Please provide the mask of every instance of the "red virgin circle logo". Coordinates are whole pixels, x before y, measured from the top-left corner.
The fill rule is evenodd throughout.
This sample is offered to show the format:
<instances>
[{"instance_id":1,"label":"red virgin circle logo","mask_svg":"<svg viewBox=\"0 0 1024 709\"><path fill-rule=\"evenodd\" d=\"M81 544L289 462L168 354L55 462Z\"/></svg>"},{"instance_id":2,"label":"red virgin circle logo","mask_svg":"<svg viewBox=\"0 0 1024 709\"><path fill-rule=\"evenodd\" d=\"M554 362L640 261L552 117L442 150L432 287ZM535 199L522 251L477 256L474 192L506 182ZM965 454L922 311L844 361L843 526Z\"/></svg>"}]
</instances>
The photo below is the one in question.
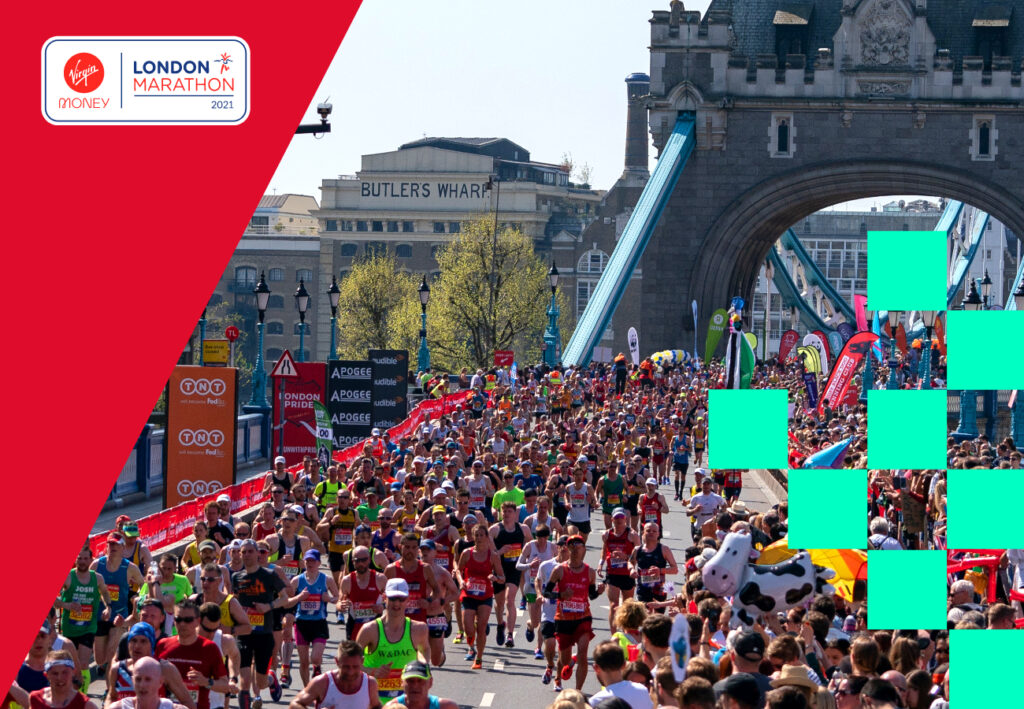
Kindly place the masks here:
<instances>
[{"instance_id":1,"label":"red virgin circle logo","mask_svg":"<svg viewBox=\"0 0 1024 709\"><path fill-rule=\"evenodd\" d=\"M84 52L73 55L66 63L64 69L64 78L69 88L79 93L89 93L97 89L102 83L104 76L104 69L102 64L96 56L90 53Z\"/></svg>"}]
</instances>

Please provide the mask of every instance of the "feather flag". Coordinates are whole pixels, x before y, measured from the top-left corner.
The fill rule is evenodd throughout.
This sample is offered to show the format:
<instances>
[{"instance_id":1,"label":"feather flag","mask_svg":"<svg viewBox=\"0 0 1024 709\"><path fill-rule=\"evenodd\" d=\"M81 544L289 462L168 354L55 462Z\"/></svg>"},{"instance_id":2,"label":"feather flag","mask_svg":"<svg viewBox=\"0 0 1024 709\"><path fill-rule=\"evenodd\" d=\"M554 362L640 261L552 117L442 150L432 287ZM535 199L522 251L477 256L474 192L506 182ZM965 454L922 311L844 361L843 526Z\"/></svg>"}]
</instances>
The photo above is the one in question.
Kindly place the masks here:
<instances>
[{"instance_id":1,"label":"feather flag","mask_svg":"<svg viewBox=\"0 0 1024 709\"><path fill-rule=\"evenodd\" d=\"M885 360L881 344L881 338L875 341L872 347L872 352L879 363L884 364ZM872 327L872 332L877 335L881 336L881 329L878 311L873 312Z\"/></svg>"},{"instance_id":2,"label":"feather flag","mask_svg":"<svg viewBox=\"0 0 1024 709\"><path fill-rule=\"evenodd\" d=\"M751 389L751 382L756 360L756 356L754 352L753 345L750 340L751 334L747 332L747 336L741 337L741 341L740 346L741 350L740 365L740 389ZM757 343L755 338L754 343Z\"/></svg>"},{"instance_id":3,"label":"feather flag","mask_svg":"<svg viewBox=\"0 0 1024 709\"><path fill-rule=\"evenodd\" d=\"M804 366L807 371L816 374L822 372L820 357L820 353L818 349L809 345L801 345L796 348L797 354L803 358Z\"/></svg>"}]
</instances>

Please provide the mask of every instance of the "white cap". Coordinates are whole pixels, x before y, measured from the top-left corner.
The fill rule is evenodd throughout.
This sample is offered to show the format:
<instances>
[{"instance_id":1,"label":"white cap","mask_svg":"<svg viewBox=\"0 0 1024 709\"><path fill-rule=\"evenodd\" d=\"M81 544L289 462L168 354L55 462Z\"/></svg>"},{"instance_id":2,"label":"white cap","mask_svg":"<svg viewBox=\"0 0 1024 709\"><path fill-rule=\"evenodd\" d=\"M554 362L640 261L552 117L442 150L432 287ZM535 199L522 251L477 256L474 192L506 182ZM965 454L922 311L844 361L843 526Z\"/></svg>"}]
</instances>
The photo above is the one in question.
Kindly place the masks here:
<instances>
[{"instance_id":1,"label":"white cap","mask_svg":"<svg viewBox=\"0 0 1024 709\"><path fill-rule=\"evenodd\" d=\"M305 511L302 505L295 504L297 505L292 505L289 509L299 515L304 515Z\"/></svg>"},{"instance_id":2,"label":"white cap","mask_svg":"<svg viewBox=\"0 0 1024 709\"><path fill-rule=\"evenodd\" d=\"M230 496L227 494L220 494L216 499L217 502L230 502L231 500Z\"/></svg>"},{"instance_id":3,"label":"white cap","mask_svg":"<svg viewBox=\"0 0 1024 709\"><path fill-rule=\"evenodd\" d=\"M413 464L418 463L422 464L427 462L426 461L422 456L415 456L413 460Z\"/></svg>"},{"instance_id":4,"label":"white cap","mask_svg":"<svg viewBox=\"0 0 1024 709\"><path fill-rule=\"evenodd\" d=\"M442 488L451 489L455 490L455 486L454 483L449 479L445 479L442 484Z\"/></svg>"},{"instance_id":5,"label":"white cap","mask_svg":"<svg viewBox=\"0 0 1024 709\"><path fill-rule=\"evenodd\" d=\"M440 487L434 491L432 495L433 499L443 495L447 495L447 493L443 487Z\"/></svg>"},{"instance_id":6,"label":"white cap","mask_svg":"<svg viewBox=\"0 0 1024 709\"><path fill-rule=\"evenodd\" d=\"M376 427L372 429L371 434L371 435L375 436L379 436L381 433L380 429Z\"/></svg>"},{"instance_id":7,"label":"white cap","mask_svg":"<svg viewBox=\"0 0 1024 709\"><path fill-rule=\"evenodd\" d=\"M274 460L275 465L279 463L285 464L286 460L284 456L277 456Z\"/></svg>"},{"instance_id":8,"label":"white cap","mask_svg":"<svg viewBox=\"0 0 1024 709\"><path fill-rule=\"evenodd\" d=\"M651 477L646 479L645 483L647 484L645 485L653 485L658 486L658 482L656 478Z\"/></svg>"},{"instance_id":9,"label":"white cap","mask_svg":"<svg viewBox=\"0 0 1024 709\"><path fill-rule=\"evenodd\" d=\"M399 578L392 578L387 581L385 592L385 596L388 598L408 598L409 594L409 588L406 580Z\"/></svg>"}]
</instances>

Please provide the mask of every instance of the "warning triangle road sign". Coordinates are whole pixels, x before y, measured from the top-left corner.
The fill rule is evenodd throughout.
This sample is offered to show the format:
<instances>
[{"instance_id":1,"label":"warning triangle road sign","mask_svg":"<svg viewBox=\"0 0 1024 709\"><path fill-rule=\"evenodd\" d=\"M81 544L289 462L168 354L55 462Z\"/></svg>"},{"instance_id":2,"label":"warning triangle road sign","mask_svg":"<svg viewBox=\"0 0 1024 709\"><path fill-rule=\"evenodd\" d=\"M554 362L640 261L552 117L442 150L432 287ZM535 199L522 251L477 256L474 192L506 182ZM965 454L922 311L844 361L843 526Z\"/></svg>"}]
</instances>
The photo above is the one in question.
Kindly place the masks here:
<instances>
[{"instance_id":1,"label":"warning triangle road sign","mask_svg":"<svg viewBox=\"0 0 1024 709\"><path fill-rule=\"evenodd\" d=\"M294 360L288 350L285 350L275 365L270 375L273 378L297 378L298 374Z\"/></svg>"}]
</instances>

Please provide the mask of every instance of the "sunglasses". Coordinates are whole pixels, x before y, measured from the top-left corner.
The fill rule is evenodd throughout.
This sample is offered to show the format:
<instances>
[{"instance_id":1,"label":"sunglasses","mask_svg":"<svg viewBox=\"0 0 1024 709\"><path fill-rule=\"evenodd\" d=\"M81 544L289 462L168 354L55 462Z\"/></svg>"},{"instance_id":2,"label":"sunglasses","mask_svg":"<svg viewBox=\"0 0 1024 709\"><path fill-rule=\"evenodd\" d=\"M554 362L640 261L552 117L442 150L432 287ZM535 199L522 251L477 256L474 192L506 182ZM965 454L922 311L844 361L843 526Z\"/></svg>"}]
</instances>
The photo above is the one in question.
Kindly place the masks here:
<instances>
[{"instance_id":1,"label":"sunglasses","mask_svg":"<svg viewBox=\"0 0 1024 709\"><path fill-rule=\"evenodd\" d=\"M175 616L174 618L175 622L180 623L190 623L194 622L198 620L198 618L193 616L191 617L187 617Z\"/></svg>"},{"instance_id":2,"label":"sunglasses","mask_svg":"<svg viewBox=\"0 0 1024 709\"><path fill-rule=\"evenodd\" d=\"M284 490L272 490L273 494L284 494Z\"/></svg>"},{"instance_id":3,"label":"sunglasses","mask_svg":"<svg viewBox=\"0 0 1024 709\"><path fill-rule=\"evenodd\" d=\"M215 577L201 577L201 582L212 583L221 580Z\"/></svg>"}]
</instances>

